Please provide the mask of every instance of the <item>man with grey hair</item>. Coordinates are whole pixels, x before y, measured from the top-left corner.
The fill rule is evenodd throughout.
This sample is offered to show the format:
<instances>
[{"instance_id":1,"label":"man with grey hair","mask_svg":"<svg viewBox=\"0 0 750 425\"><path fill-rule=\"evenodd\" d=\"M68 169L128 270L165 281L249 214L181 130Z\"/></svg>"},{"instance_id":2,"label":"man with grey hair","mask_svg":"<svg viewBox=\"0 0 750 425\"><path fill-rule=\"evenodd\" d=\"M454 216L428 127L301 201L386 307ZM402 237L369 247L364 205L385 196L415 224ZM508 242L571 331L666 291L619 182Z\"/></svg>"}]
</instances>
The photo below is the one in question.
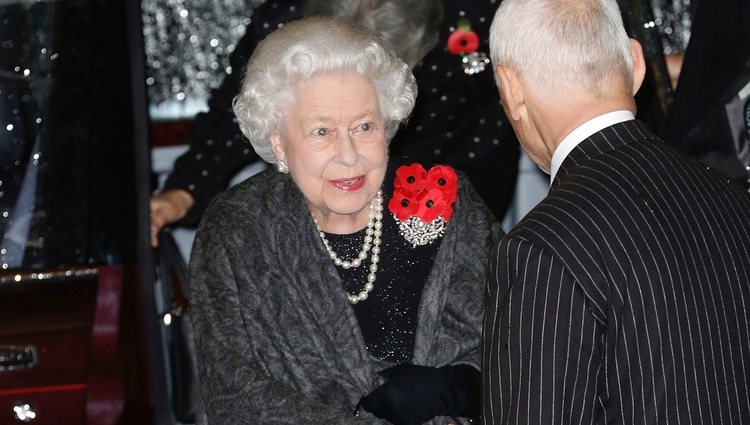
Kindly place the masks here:
<instances>
[{"instance_id":1,"label":"man with grey hair","mask_svg":"<svg viewBox=\"0 0 750 425\"><path fill-rule=\"evenodd\" d=\"M539 167L551 174L551 191L500 243L493 257L484 332L483 377L483 417L486 424L618 423L629 424L750 423L750 197L741 187L667 146L633 116L637 107L632 99L644 76L644 61L640 44L627 38L615 0L504 0L496 12L491 31L491 53L503 106L524 149Z\"/></svg>"}]
</instances>

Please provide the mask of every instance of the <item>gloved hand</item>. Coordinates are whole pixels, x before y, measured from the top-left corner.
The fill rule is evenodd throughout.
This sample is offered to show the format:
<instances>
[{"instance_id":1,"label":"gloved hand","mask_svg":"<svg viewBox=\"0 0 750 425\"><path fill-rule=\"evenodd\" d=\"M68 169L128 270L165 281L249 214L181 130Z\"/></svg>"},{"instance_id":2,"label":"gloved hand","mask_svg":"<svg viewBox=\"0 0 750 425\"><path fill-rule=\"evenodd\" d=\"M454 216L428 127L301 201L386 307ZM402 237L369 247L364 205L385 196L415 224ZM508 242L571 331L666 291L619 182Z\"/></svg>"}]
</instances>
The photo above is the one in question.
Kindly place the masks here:
<instances>
[{"instance_id":1,"label":"gloved hand","mask_svg":"<svg viewBox=\"0 0 750 425\"><path fill-rule=\"evenodd\" d=\"M397 425L416 425L427 421L436 416L451 416L478 417L481 377L478 370L468 365L444 366L439 368L406 364L401 364L379 372L387 381L360 400L361 407L378 417Z\"/></svg>"}]
</instances>

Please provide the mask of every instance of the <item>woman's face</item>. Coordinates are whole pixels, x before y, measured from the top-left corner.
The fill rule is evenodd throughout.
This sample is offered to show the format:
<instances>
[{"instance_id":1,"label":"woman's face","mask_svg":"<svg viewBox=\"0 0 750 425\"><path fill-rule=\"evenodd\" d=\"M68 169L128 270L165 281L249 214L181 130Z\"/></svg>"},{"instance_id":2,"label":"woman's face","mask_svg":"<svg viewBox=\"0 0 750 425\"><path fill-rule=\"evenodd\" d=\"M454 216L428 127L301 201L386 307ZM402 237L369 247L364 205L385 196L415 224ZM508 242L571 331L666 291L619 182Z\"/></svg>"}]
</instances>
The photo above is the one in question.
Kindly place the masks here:
<instances>
[{"instance_id":1,"label":"woman's face","mask_svg":"<svg viewBox=\"0 0 750 425\"><path fill-rule=\"evenodd\" d=\"M291 176L306 198L314 216L323 230L336 233L351 233L366 225L370 202L381 186L387 166L387 144L377 95L373 86L368 79L355 73L324 73L298 84L295 91L296 101L287 115L286 126L280 133L271 137L276 157L287 162Z\"/></svg>"}]
</instances>

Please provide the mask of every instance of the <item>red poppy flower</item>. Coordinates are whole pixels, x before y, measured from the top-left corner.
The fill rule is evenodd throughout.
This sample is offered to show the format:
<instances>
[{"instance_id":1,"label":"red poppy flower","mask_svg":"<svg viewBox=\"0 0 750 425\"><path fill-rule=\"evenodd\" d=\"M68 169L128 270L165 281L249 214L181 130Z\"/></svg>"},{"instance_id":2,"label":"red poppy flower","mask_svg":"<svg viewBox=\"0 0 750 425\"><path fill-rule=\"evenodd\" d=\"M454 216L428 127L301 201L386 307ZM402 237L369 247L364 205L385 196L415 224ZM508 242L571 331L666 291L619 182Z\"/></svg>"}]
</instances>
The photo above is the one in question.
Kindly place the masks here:
<instances>
[{"instance_id":1,"label":"red poppy flower","mask_svg":"<svg viewBox=\"0 0 750 425\"><path fill-rule=\"evenodd\" d=\"M408 166L401 166L396 170L395 187L400 188L404 188L412 192L416 193L425 188L426 182L426 176L427 174L424 168L418 163L414 163Z\"/></svg>"},{"instance_id":2,"label":"red poppy flower","mask_svg":"<svg viewBox=\"0 0 750 425\"><path fill-rule=\"evenodd\" d=\"M443 193L443 196L450 205L456 200L457 184L457 176L455 171L451 167L442 165L436 165L431 168L427 174L427 187L436 188L440 189Z\"/></svg>"},{"instance_id":3,"label":"red poppy flower","mask_svg":"<svg viewBox=\"0 0 750 425\"><path fill-rule=\"evenodd\" d=\"M447 47L450 52L455 55L473 53L479 46L480 42L477 33L473 31L467 31L461 28L458 28L450 34L447 43Z\"/></svg>"},{"instance_id":4,"label":"red poppy flower","mask_svg":"<svg viewBox=\"0 0 750 425\"><path fill-rule=\"evenodd\" d=\"M403 221L407 220L411 216L415 215L419 207L418 198L416 192L409 191L408 189L396 187L395 191L388 204L389 211L396 216L398 220Z\"/></svg>"},{"instance_id":5,"label":"red poppy flower","mask_svg":"<svg viewBox=\"0 0 750 425\"><path fill-rule=\"evenodd\" d=\"M388 206L389 210L400 221L405 221L415 216L425 223L430 223L440 215L447 222L452 216L454 203L456 199L457 185L457 176L455 170L448 166L438 165L434 166L427 172L418 162L407 166L402 166L397 169L396 173L394 194L389 201Z\"/></svg>"},{"instance_id":6,"label":"red poppy flower","mask_svg":"<svg viewBox=\"0 0 750 425\"><path fill-rule=\"evenodd\" d=\"M419 202L416 214L423 222L427 223L431 222L440 215L445 215L447 209L451 209L447 201L443 198L443 194L441 190L436 188L431 188L424 191L419 194Z\"/></svg>"}]
</instances>

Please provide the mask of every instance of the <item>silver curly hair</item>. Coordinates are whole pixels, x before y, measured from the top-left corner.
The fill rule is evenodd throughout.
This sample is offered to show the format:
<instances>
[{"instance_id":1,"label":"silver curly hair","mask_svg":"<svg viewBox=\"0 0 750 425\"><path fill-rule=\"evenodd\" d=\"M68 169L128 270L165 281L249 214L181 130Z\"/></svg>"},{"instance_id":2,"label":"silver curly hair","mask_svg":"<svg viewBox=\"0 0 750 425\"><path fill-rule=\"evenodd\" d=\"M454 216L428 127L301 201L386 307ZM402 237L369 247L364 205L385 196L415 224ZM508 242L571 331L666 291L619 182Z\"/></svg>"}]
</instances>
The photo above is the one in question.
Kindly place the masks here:
<instances>
[{"instance_id":1,"label":"silver curly hair","mask_svg":"<svg viewBox=\"0 0 750 425\"><path fill-rule=\"evenodd\" d=\"M352 22L328 17L311 17L292 22L273 32L257 46L247 65L240 92L234 99L233 108L241 130L261 158L270 163L276 163L270 140L271 132L280 132L285 126L285 114L294 102L294 88L298 82L308 80L318 74L332 72L353 72L368 78L374 86L385 123L386 140L390 141L401 123L406 120L413 109L417 93L416 83L409 67L375 35L368 30Z\"/></svg>"},{"instance_id":2,"label":"silver curly hair","mask_svg":"<svg viewBox=\"0 0 750 425\"><path fill-rule=\"evenodd\" d=\"M440 26L443 20L443 0L308 0L305 7L305 16L331 16L341 18L350 19L366 27L377 34L408 64L415 64L425 56L439 41Z\"/></svg>"}]
</instances>

